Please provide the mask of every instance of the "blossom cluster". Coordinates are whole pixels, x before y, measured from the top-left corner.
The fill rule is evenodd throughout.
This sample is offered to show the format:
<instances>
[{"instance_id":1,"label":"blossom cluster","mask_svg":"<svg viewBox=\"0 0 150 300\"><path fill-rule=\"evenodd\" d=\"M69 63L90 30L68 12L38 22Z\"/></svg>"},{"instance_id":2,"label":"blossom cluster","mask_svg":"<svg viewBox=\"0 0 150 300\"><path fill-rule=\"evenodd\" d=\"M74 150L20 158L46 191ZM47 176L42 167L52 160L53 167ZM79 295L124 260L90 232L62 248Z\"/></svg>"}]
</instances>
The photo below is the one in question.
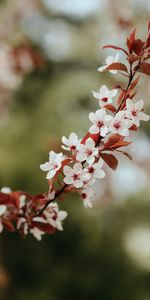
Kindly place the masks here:
<instances>
[{"instance_id":1,"label":"blossom cluster","mask_svg":"<svg viewBox=\"0 0 150 300\"><path fill-rule=\"evenodd\" d=\"M130 135L130 132L139 128L141 121L148 121L150 118L148 114L144 113L144 101L140 99L134 102L135 93L133 91L139 80L139 76L136 77L137 71L150 76L150 64L146 61L150 56L150 24L148 27L148 34L146 42L136 39L134 30L127 40L127 50L113 45L104 46L115 49L117 53L116 57L108 56L105 65L98 68L98 72L108 71L114 75L120 73L128 79L128 83L126 89L119 86L109 89L106 85L102 85L97 92L92 91L93 96L97 99L98 109L94 112L89 112L89 118L90 124L88 132L84 137L80 137L74 132L70 133L69 137L62 136L62 148L65 152L56 153L50 150L48 161L40 165L40 169L46 173L46 178L50 187L47 193L40 195L32 196L24 192L13 192L7 188L2 189L0 195L0 232L4 227L9 230L15 230L14 223L21 234L24 236L30 233L40 241L44 233L52 233L56 230L63 230L62 223L67 216L67 212L59 210L56 200L68 193L76 191L78 192L83 203L86 208L92 208L95 197L94 185L96 181L103 179L106 175L104 168L105 163L114 170L117 168L118 161L114 153L121 152L130 158L129 154L120 148L128 146L131 142L125 138ZM129 64L129 68L124 64L119 61L119 50L124 53Z\"/></svg>"}]
</instances>

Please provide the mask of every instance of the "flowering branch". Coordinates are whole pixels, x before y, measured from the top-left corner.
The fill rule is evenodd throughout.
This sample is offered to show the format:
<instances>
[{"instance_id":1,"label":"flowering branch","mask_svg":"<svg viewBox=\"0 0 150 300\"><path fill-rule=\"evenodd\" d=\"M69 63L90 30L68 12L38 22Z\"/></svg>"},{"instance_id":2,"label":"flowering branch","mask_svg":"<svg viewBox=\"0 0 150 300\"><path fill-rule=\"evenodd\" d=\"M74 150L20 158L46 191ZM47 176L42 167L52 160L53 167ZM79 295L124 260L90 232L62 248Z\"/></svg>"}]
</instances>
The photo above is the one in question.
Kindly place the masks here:
<instances>
[{"instance_id":1,"label":"flowering branch","mask_svg":"<svg viewBox=\"0 0 150 300\"><path fill-rule=\"evenodd\" d=\"M63 230L62 222L67 216L66 211L60 211L58 205L55 201L67 193L78 191L85 207L91 208L95 197L95 193L92 187L96 180L104 178L106 174L103 169L104 162L115 171L118 165L118 161L114 154L121 153L131 159L130 155L121 148L126 147L132 142L125 139L131 133L129 132L138 130L141 121L149 121L149 116L143 112L144 101L140 100L134 103L133 100L136 94L134 90L139 81L140 77L137 73L143 73L150 76L150 63L148 61L150 57L150 22L148 25L148 35L145 42L136 38L136 31L134 30L127 39L127 50L114 45L107 45L103 48L112 48L117 51L116 57L108 56L105 65L98 68L98 72L108 71L113 74L119 73L128 78L126 90L119 85L110 90L106 85L101 86L98 92L92 91L94 97L98 100L100 108L95 112L90 112L89 117L91 124L87 134L81 139L73 131L68 138L62 136L62 147L65 152L70 154L56 153L53 151L49 151L49 161L40 165L42 171L47 172L46 179L48 180L49 188L48 192L43 194L32 196L28 193L19 191L13 192L8 188L2 188L0 194L0 233L4 228L10 231L18 230L22 236L26 236L29 232L40 241L44 233L53 233L57 230ZM119 61L119 50L126 56L127 65Z\"/></svg>"}]
</instances>

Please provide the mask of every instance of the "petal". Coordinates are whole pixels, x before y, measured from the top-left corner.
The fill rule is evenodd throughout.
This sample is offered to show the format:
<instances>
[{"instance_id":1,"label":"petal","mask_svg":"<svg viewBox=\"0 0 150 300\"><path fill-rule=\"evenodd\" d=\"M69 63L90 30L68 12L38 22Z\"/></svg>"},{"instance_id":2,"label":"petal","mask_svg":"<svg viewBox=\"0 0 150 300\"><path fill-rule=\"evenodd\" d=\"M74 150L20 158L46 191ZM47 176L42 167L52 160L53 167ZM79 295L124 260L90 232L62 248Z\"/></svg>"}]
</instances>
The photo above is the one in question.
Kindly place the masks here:
<instances>
[{"instance_id":1,"label":"petal","mask_svg":"<svg viewBox=\"0 0 150 300\"><path fill-rule=\"evenodd\" d=\"M78 141L78 137L76 133L72 132L69 136L69 140L72 142L77 142Z\"/></svg>"},{"instance_id":2,"label":"petal","mask_svg":"<svg viewBox=\"0 0 150 300\"><path fill-rule=\"evenodd\" d=\"M141 100L135 103L135 109L141 111L144 105L144 101L142 100Z\"/></svg>"},{"instance_id":3,"label":"petal","mask_svg":"<svg viewBox=\"0 0 150 300\"><path fill-rule=\"evenodd\" d=\"M116 70L109 70L110 73L114 74L114 75L118 73L118 71Z\"/></svg>"},{"instance_id":4,"label":"petal","mask_svg":"<svg viewBox=\"0 0 150 300\"><path fill-rule=\"evenodd\" d=\"M70 185L74 183L73 178L71 177L66 177L62 180L67 184Z\"/></svg>"},{"instance_id":5,"label":"petal","mask_svg":"<svg viewBox=\"0 0 150 300\"><path fill-rule=\"evenodd\" d=\"M91 112L90 114L89 112L89 118L92 123L95 123L96 122L95 113Z\"/></svg>"},{"instance_id":6,"label":"petal","mask_svg":"<svg viewBox=\"0 0 150 300\"><path fill-rule=\"evenodd\" d=\"M40 165L40 169L43 171L49 171L51 168L51 163L50 162L46 162L46 163Z\"/></svg>"},{"instance_id":7,"label":"petal","mask_svg":"<svg viewBox=\"0 0 150 300\"><path fill-rule=\"evenodd\" d=\"M129 131L128 128L122 127L123 128L119 128L118 133L123 136L128 136L129 135Z\"/></svg>"},{"instance_id":8,"label":"petal","mask_svg":"<svg viewBox=\"0 0 150 300\"><path fill-rule=\"evenodd\" d=\"M89 131L92 135L93 134L99 133L99 127L95 125L94 125L90 127Z\"/></svg>"},{"instance_id":9,"label":"petal","mask_svg":"<svg viewBox=\"0 0 150 300\"><path fill-rule=\"evenodd\" d=\"M69 214L65 211L59 211L58 216L59 220L63 221L68 215Z\"/></svg>"},{"instance_id":10,"label":"petal","mask_svg":"<svg viewBox=\"0 0 150 300\"><path fill-rule=\"evenodd\" d=\"M46 178L49 179L53 178L55 176L56 172L56 170L52 169L47 173L47 174Z\"/></svg>"},{"instance_id":11,"label":"petal","mask_svg":"<svg viewBox=\"0 0 150 300\"><path fill-rule=\"evenodd\" d=\"M102 66L98 68L99 73L100 72L103 72L106 68L108 66Z\"/></svg>"},{"instance_id":12,"label":"petal","mask_svg":"<svg viewBox=\"0 0 150 300\"><path fill-rule=\"evenodd\" d=\"M100 99L101 95L100 97L100 94L92 90L92 92L93 96L97 99Z\"/></svg>"},{"instance_id":13,"label":"petal","mask_svg":"<svg viewBox=\"0 0 150 300\"><path fill-rule=\"evenodd\" d=\"M108 131L108 127L106 126L105 126L101 128L100 133L101 136L104 137L107 135Z\"/></svg>"},{"instance_id":14,"label":"petal","mask_svg":"<svg viewBox=\"0 0 150 300\"><path fill-rule=\"evenodd\" d=\"M0 205L0 216L1 216L5 213L7 209L6 205Z\"/></svg>"},{"instance_id":15,"label":"petal","mask_svg":"<svg viewBox=\"0 0 150 300\"><path fill-rule=\"evenodd\" d=\"M0 234L3 230L3 225L0 220Z\"/></svg>"},{"instance_id":16,"label":"petal","mask_svg":"<svg viewBox=\"0 0 150 300\"><path fill-rule=\"evenodd\" d=\"M90 156L86 159L87 163L91 165L91 163L92 165L95 160L95 157L91 155L92 156Z\"/></svg>"},{"instance_id":17,"label":"petal","mask_svg":"<svg viewBox=\"0 0 150 300\"><path fill-rule=\"evenodd\" d=\"M109 91L106 85L102 85L100 89L100 95L101 97L99 98L102 98L108 95L108 91Z\"/></svg>"},{"instance_id":18,"label":"petal","mask_svg":"<svg viewBox=\"0 0 150 300\"><path fill-rule=\"evenodd\" d=\"M72 176L73 175L73 171L71 167L66 165L65 167L64 165L63 171L65 176Z\"/></svg>"},{"instance_id":19,"label":"petal","mask_svg":"<svg viewBox=\"0 0 150 300\"><path fill-rule=\"evenodd\" d=\"M92 149L95 147L95 143L93 139L91 138L89 138L87 139L85 144L87 148Z\"/></svg>"},{"instance_id":20,"label":"petal","mask_svg":"<svg viewBox=\"0 0 150 300\"><path fill-rule=\"evenodd\" d=\"M62 143L68 146L70 145L70 143L68 139L64 136L62 138Z\"/></svg>"},{"instance_id":21,"label":"petal","mask_svg":"<svg viewBox=\"0 0 150 300\"><path fill-rule=\"evenodd\" d=\"M81 162L84 162L82 161L86 160L87 156L85 153L81 152L79 152L76 157L77 160Z\"/></svg>"},{"instance_id":22,"label":"petal","mask_svg":"<svg viewBox=\"0 0 150 300\"><path fill-rule=\"evenodd\" d=\"M9 194L13 191L8 187L2 187L1 190L1 192L7 194Z\"/></svg>"},{"instance_id":23,"label":"petal","mask_svg":"<svg viewBox=\"0 0 150 300\"><path fill-rule=\"evenodd\" d=\"M146 114L143 112L139 112L138 115L139 119L143 121L149 121L150 117L150 116Z\"/></svg>"},{"instance_id":24,"label":"petal","mask_svg":"<svg viewBox=\"0 0 150 300\"><path fill-rule=\"evenodd\" d=\"M77 188L79 188L83 186L83 182L81 180L77 180L74 182L74 186Z\"/></svg>"},{"instance_id":25,"label":"petal","mask_svg":"<svg viewBox=\"0 0 150 300\"><path fill-rule=\"evenodd\" d=\"M126 106L127 110L132 111L134 109L134 105L132 101L129 99L127 99L126 102Z\"/></svg>"},{"instance_id":26,"label":"petal","mask_svg":"<svg viewBox=\"0 0 150 300\"><path fill-rule=\"evenodd\" d=\"M82 170L82 164L80 163L76 163L73 167L73 169L75 172L76 173L80 173Z\"/></svg>"},{"instance_id":27,"label":"petal","mask_svg":"<svg viewBox=\"0 0 150 300\"><path fill-rule=\"evenodd\" d=\"M113 63L114 61L114 57L112 56L108 56L106 59L106 64L109 65Z\"/></svg>"},{"instance_id":28,"label":"petal","mask_svg":"<svg viewBox=\"0 0 150 300\"><path fill-rule=\"evenodd\" d=\"M114 89L109 92L110 97L112 97L112 98L116 96L118 92L118 90L116 89Z\"/></svg>"}]
</instances>

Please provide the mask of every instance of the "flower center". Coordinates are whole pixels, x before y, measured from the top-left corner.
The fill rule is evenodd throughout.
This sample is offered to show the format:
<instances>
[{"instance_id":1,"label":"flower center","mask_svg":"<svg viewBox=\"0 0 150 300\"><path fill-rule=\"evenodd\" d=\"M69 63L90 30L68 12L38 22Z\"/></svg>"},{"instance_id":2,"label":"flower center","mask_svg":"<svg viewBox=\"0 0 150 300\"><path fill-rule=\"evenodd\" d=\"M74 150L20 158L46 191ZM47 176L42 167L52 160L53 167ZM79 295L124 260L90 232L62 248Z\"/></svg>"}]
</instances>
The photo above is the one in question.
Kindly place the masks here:
<instances>
[{"instance_id":1,"label":"flower center","mask_svg":"<svg viewBox=\"0 0 150 300\"><path fill-rule=\"evenodd\" d=\"M93 173L94 172L94 168L92 166L88 168L88 172L90 173Z\"/></svg>"},{"instance_id":2,"label":"flower center","mask_svg":"<svg viewBox=\"0 0 150 300\"><path fill-rule=\"evenodd\" d=\"M108 97L104 97L100 100L106 103L108 101Z\"/></svg>"},{"instance_id":3,"label":"flower center","mask_svg":"<svg viewBox=\"0 0 150 300\"><path fill-rule=\"evenodd\" d=\"M88 198L87 197L86 193L82 193L81 197L84 199Z\"/></svg>"},{"instance_id":4,"label":"flower center","mask_svg":"<svg viewBox=\"0 0 150 300\"><path fill-rule=\"evenodd\" d=\"M133 110L132 113L133 116L137 116L137 111L135 110Z\"/></svg>"},{"instance_id":5,"label":"flower center","mask_svg":"<svg viewBox=\"0 0 150 300\"><path fill-rule=\"evenodd\" d=\"M97 125L100 129L104 124L103 121L98 121L97 124Z\"/></svg>"},{"instance_id":6,"label":"flower center","mask_svg":"<svg viewBox=\"0 0 150 300\"><path fill-rule=\"evenodd\" d=\"M114 127L117 129L119 129L121 126L120 122L118 121L114 123Z\"/></svg>"},{"instance_id":7,"label":"flower center","mask_svg":"<svg viewBox=\"0 0 150 300\"><path fill-rule=\"evenodd\" d=\"M79 179L79 175L78 174L74 174L73 177L73 179L74 181Z\"/></svg>"},{"instance_id":8,"label":"flower center","mask_svg":"<svg viewBox=\"0 0 150 300\"><path fill-rule=\"evenodd\" d=\"M87 155L90 156L92 155L92 150L88 149L87 150Z\"/></svg>"},{"instance_id":9,"label":"flower center","mask_svg":"<svg viewBox=\"0 0 150 300\"><path fill-rule=\"evenodd\" d=\"M52 167L55 169L59 168L58 167L58 164L56 164Z\"/></svg>"},{"instance_id":10,"label":"flower center","mask_svg":"<svg viewBox=\"0 0 150 300\"><path fill-rule=\"evenodd\" d=\"M70 148L70 150L75 151L76 150L76 146L74 145L73 144Z\"/></svg>"}]
</instances>

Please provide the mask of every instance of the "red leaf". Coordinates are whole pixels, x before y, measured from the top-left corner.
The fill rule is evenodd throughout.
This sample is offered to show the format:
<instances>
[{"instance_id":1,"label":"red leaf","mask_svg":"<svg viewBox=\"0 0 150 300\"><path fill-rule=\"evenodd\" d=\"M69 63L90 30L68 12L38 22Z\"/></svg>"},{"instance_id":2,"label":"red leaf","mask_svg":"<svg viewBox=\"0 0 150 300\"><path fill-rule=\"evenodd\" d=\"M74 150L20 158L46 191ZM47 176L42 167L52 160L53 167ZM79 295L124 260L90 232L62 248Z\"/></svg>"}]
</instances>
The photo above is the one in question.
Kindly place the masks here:
<instances>
[{"instance_id":1,"label":"red leaf","mask_svg":"<svg viewBox=\"0 0 150 300\"><path fill-rule=\"evenodd\" d=\"M127 37L127 46L129 50L130 53L132 53L133 41L134 43L136 30L135 28L131 33L129 37L128 39Z\"/></svg>"},{"instance_id":2,"label":"red leaf","mask_svg":"<svg viewBox=\"0 0 150 300\"><path fill-rule=\"evenodd\" d=\"M111 169L116 170L116 169L118 165L118 161L114 155L105 153L101 153L101 157Z\"/></svg>"},{"instance_id":3,"label":"red leaf","mask_svg":"<svg viewBox=\"0 0 150 300\"><path fill-rule=\"evenodd\" d=\"M150 20L148 23L148 31L150 31Z\"/></svg>"},{"instance_id":4,"label":"red leaf","mask_svg":"<svg viewBox=\"0 0 150 300\"><path fill-rule=\"evenodd\" d=\"M119 142L123 140L123 137L118 134L112 134L109 138L105 144L104 149L109 148Z\"/></svg>"},{"instance_id":5,"label":"red leaf","mask_svg":"<svg viewBox=\"0 0 150 300\"><path fill-rule=\"evenodd\" d=\"M102 47L104 48L102 49L109 48L114 48L112 49L123 51L127 56L128 54L128 52L124 49L120 47L113 45L106 45Z\"/></svg>"},{"instance_id":6,"label":"red leaf","mask_svg":"<svg viewBox=\"0 0 150 300\"><path fill-rule=\"evenodd\" d=\"M142 54L143 46L144 46L144 42L142 40L138 39L134 41L132 47L133 50L135 54L140 55Z\"/></svg>"},{"instance_id":7,"label":"red leaf","mask_svg":"<svg viewBox=\"0 0 150 300\"><path fill-rule=\"evenodd\" d=\"M132 64L136 61L140 59L140 56L133 54L129 54L128 59L129 63Z\"/></svg>"},{"instance_id":8,"label":"red leaf","mask_svg":"<svg viewBox=\"0 0 150 300\"><path fill-rule=\"evenodd\" d=\"M150 46L150 33L149 33L146 44L146 48L149 48Z\"/></svg>"},{"instance_id":9,"label":"red leaf","mask_svg":"<svg viewBox=\"0 0 150 300\"><path fill-rule=\"evenodd\" d=\"M85 143L88 138L92 138L95 142L95 143L99 140L100 136L99 134L91 134L89 131L83 138L81 142L81 144L85 144Z\"/></svg>"},{"instance_id":10,"label":"red leaf","mask_svg":"<svg viewBox=\"0 0 150 300\"><path fill-rule=\"evenodd\" d=\"M116 109L113 105L109 104L107 104L103 107L105 108L111 111L111 112L116 113Z\"/></svg>"},{"instance_id":11,"label":"red leaf","mask_svg":"<svg viewBox=\"0 0 150 300\"><path fill-rule=\"evenodd\" d=\"M114 63L110 64L108 67L107 66L105 70L118 70L123 71L127 73L128 73L127 67L123 64L121 63Z\"/></svg>"},{"instance_id":12,"label":"red leaf","mask_svg":"<svg viewBox=\"0 0 150 300\"><path fill-rule=\"evenodd\" d=\"M49 224L37 222L32 222L32 224L40 230L44 232L50 233L54 233L56 230L54 227Z\"/></svg>"},{"instance_id":13,"label":"red leaf","mask_svg":"<svg viewBox=\"0 0 150 300\"><path fill-rule=\"evenodd\" d=\"M3 222L4 227L9 231L14 232L15 231L15 227L14 226L9 220L3 219L2 224Z\"/></svg>"},{"instance_id":14,"label":"red leaf","mask_svg":"<svg viewBox=\"0 0 150 300\"><path fill-rule=\"evenodd\" d=\"M139 71L147 75L150 75L150 63L146 63L144 62L140 64L140 68Z\"/></svg>"}]
</instances>

